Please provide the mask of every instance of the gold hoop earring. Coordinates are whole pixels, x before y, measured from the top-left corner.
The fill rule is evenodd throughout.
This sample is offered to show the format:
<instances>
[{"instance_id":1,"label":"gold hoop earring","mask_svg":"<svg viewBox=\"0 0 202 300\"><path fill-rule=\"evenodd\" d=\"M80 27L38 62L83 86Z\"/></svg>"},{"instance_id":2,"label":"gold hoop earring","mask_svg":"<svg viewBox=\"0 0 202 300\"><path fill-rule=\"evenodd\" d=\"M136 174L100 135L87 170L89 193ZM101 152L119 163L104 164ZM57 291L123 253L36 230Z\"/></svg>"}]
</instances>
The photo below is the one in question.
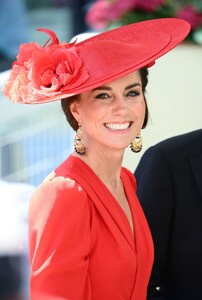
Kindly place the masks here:
<instances>
[{"instance_id":1,"label":"gold hoop earring","mask_svg":"<svg viewBox=\"0 0 202 300\"><path fill-rule=\"evenodd\" d=\"M130 147L132 152L139 153L142 149L142 140L141 133L139 133L134 140L130 143Z\"/></svg>"},{"instance_id":2,"label":"gold hoop earring","mask_svg":"<svg viewBox=\"0 0 202 300\"><path fill-rule=\"evenodd\" d=\"M79 124L79 127L76 133L74 140L74 148L77 154L78 153L80 155L84 155L86 153L86 149L84 145L84 142L82 134L81 126Z\"/></svg>"}]
</instances>

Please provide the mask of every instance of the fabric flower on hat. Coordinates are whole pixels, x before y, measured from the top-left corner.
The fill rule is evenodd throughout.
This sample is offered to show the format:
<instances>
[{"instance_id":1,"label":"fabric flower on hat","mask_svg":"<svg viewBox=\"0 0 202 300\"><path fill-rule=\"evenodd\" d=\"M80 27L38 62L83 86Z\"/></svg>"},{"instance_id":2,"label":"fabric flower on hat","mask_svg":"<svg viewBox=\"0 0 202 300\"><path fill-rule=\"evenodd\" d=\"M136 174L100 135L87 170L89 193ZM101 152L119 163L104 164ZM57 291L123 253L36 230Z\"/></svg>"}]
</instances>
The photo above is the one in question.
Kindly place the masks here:
<instances>
[{"instance_id":1,"label":"fabric flower on hat","mask_svg":"<svg viewBox=\"0 0 202 300\"><path fill-rule=\"evenodd\" d=\"M46 46L47 42L43 47L36 43L21 44L17 58L17 60L13 64L9 79L4 87L4 94L14 102L31 103L49 101L49 99L56 100L64 98L63 93L71 92L72 89L86 81L89 77L88 73L81 59L78 54L74 44L60 43L59 42L54 32L46 29L38 29L39 31L43 31L50 35L52 42L50 45Z\"/></svg>"}]
</instances>

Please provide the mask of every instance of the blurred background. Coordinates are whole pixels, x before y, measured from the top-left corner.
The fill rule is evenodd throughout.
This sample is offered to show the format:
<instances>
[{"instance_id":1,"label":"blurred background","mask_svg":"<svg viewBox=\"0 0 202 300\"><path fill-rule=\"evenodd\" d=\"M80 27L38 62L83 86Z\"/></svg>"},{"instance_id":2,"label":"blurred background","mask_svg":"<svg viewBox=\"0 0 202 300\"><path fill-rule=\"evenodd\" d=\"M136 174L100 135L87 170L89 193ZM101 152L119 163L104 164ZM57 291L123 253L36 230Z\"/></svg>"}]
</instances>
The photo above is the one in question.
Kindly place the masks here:
<instances>
[{"instance_id":1,"label":"blurred background","mask_svg":"<svg viewBox=\"0 0 202 300\"><path fill-rule=\"evenodd\" d=\"M48 28L55 31L60 41L68 41L76 34L89 31L102 31L129 23L157 17L182 17L191 23L192 29L187 39L172 51L158 60L154 66L149 70L149 82L146 95L150 113L150 118L148 126L142 133L143 137L143 151L136 155L127 148L123 164L133 172L145 150L152 145L165 138L197 129L202 127L202 82L201 78L202 64L202 0L196 0L189 1L183 0L150 0L146 1L142 0L96 0L0 0L0 91L9 74L9 70L17 54L19 44L33 41L43 45L47 39L47 35L36 31L36 28ZM66 158L73 149L73 142L74 134L68 125L61 110L59 102L36 105L25 105L12 103L0 92L0 253L0 300L29 300L28 280L29 270L27 255L27 210L30 197L36 186L59 164Z\"/></svg>"}]
</instances>

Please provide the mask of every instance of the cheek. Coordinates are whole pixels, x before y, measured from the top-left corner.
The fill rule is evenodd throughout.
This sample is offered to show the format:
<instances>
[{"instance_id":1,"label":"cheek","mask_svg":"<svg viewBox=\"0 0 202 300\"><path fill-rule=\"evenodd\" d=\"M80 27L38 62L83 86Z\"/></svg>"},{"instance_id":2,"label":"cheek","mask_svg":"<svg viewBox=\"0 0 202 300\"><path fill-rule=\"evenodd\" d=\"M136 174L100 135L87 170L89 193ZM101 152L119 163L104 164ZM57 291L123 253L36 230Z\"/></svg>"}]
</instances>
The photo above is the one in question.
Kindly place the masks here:
<instances>
[{"instance_id":1,"label":"cheek","mask_svg":"<svg viewBox=\"0 0 202 300\"><path fill-rule=\"evenodd\" d=\"M146 105L144 101L143 102L136 104L134 108L135 112L137 118L141 120L144 119L146 111Z\"/></svg>"},{"instance_id":2,"label":"cheek","mask_svg":"<svg viewBox=\"0 0 202 300\"><path fill-rule=\"evenodd\" d=\"M146 111L146 104L144 100L144 103L142 105L143 119L145 117Z\"/></svg>"},{"instance_id":3,"label":"cheek","mask_svg":"<svg viewBox=\"0 0 202 300\"><path fill-rule=\"evenodd\" d=\"M97 117L96 112L92 111L94 110L89 109L85 109L80 115L81 116L81 120L83 127L87 129L88 131L89 129L90 128L94 128Z\"/></svg>"},{"instance_id":4,"label":"cheek","mask_svg":"<svg viewBox=\"0 0 202 300\"><path fill-rule=\"evenodd\" d=\"M108 108L107 110L103 104L103 106L97 105L91 103L90 105L86 105L82 107L82 110L80 115L82 116L82 119L84 123L95 123L102 119L106 114L108 110Z\"/></svg>"}]
</instances>

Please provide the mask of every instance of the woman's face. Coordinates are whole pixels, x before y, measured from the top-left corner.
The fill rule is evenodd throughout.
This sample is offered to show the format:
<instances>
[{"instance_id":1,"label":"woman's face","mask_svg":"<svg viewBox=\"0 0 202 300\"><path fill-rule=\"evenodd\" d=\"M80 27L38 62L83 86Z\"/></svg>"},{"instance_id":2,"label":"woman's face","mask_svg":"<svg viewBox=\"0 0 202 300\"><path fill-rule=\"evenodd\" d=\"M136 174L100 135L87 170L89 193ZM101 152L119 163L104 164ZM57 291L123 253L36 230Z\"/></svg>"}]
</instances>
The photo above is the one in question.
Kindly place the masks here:
<instances>
[{"instance_id":1,"label":"woman's face","mask_svg":"<svg viewBox=\"0 0 202 300\"><path fill-rule=\"evenodd\" d=\"M141 130L143 124L145 113L145 103L139 71L136 71L121 78L89 91L81 94L78 101L73 102L70 106L70 110L75 118L81 126L85 144L87 148L92 147L104 150L117 149L121 150L125 149Z\"/></svg>"}]
</instances>

